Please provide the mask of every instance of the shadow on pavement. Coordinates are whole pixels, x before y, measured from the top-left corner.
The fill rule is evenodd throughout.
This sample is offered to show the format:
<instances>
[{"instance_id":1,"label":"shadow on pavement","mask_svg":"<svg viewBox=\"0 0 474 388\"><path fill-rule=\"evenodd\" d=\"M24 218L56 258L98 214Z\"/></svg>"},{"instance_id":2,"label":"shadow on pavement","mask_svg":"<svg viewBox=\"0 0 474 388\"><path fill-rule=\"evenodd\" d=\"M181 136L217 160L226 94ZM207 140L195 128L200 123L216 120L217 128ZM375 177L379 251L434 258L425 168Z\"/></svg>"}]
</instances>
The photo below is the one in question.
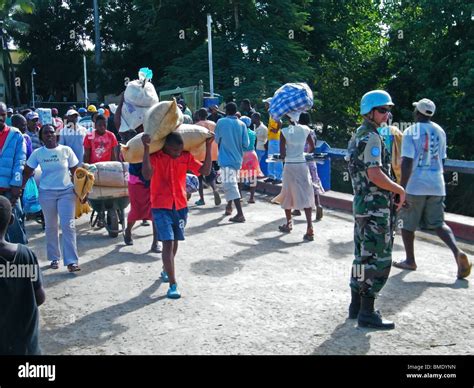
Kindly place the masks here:
<instances>
[{"instance_id":1,"label":"shadow on pavement","mask_svg":"<svg viewBox=\"0 0 474 388\"><path fill-rule=\"evenodd\" d=\"M119 323L113 323L120 317L138 310L144 307L157 302L166 298L166 294L155 298L150 296L157 291L162 283L160 278L144 290L137 296L126 301L89 314L63 327L57 328L51 328L43 327L41 333L41 343L44 354L61 354L71 347L85 347L92 346L95 350L99 346L109 341L113 338L130 329ZM154 333L150 333L150 337Z\"/></svg>"},{"instance_id":2,"label":"shadow on pavement","mask_svg":"<svg viewBox=\"0 0 474 388\"><path fill-rule=\"evenodd\" d=\"M347 320L345 322L337 326L331 334L329 338L322 343L314 350L313 355L363 355L368 353L370 349L370 336L367 335L373 330L367 329L361 329L357 328L357 320Z\"/></svg>"},{"instance_id":3,"label":"shadow on pavement","mask_svg":"<svg viewBox=\"0 0 474 388\"><path fill-rule=\"evenodd\" d=\"M394 275L390 276L385 287L382 290L381 294L376 303L376 308L380 309L382 313L395 314L402 311L415 300L421 296L426 289L430 288L441 288L461 289L468 288L469 284L467 280L455 280L451 283L447 283L424 281L404 281L405 277L411 272L409 271L401 270L400 272Z\"/></svg>"},{"instance_id":4,"label":"shadow on pavement","mask_svg":"<svg viewBox=\"0 0 474 388\"><path fill-rule=\"evenodd\" d=\"M61 265L59 270L53 270L49 269L49 265L43 266L41 270L48 269L46 273L43 273L43 278L47 287L51 287L76 276L84 276L91 273L113 265L128 263L152 263L156 261L161 261L161 253L153 253L149 252L145 253L135 253L128 251L119 251L125 247L121 245L119 246L115 246L113 250L102 256L90 261L83 263L79 262L81 269L82 270L75 275L67 272L66 268Z\"/></svg>"}]
</instances>

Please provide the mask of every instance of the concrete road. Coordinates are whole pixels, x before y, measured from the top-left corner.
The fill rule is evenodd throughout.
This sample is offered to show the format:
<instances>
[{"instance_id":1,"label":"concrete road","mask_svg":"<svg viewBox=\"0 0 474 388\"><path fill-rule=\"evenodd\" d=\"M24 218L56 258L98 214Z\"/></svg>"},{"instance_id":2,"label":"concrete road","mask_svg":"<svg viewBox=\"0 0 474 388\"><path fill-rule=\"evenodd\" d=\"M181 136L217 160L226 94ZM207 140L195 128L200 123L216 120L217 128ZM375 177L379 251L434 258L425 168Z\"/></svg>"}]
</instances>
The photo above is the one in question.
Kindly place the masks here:
<instances>
[{"instance_id":1,"label":"concrete road","mask_svg":"<svg viewBox=\"0 0 474 388\"><path fill-rule=\"evenodd\" d=\"M456 280L456 266L449 250L427 234L415 242L419 269L414 273L393 268L388 282L376 304L386 317L396 322L396 329L388 332L357 328L356 322L346 319L350 293L348 285L353 251L351 214L327 210L322 221L315 224L315 242L303 242L305 224L302 217L297 217L292 234L280 234L278 227L285 215L280 207L269 203L269 197L257 194L257 204L244 204L246 224L233 224L223 215L224 205L215 208L209 195L205 207L190 206L187 240L180 245L176 262L178 281L182 295L181 300L170 300L165 297L167 285L160 282L161 255L150 253L151 227L137 226L134 230L135 246L125 246L122 237L111 239L103 230L90 230L87 215L78 220L78 242L82 271L76 275L67 273L66 269L50 270L46 259L44 236L39 225L29 221L30 245L38 255L43 270L47 300L41 308L41 343L44 354L386 354L472 354L474 349L473 288L468 280ZM394 259L403 258L401 238L397 236L394 249ZM472 258L474 245L463 245Z\"/></svg>"}]
</instances>

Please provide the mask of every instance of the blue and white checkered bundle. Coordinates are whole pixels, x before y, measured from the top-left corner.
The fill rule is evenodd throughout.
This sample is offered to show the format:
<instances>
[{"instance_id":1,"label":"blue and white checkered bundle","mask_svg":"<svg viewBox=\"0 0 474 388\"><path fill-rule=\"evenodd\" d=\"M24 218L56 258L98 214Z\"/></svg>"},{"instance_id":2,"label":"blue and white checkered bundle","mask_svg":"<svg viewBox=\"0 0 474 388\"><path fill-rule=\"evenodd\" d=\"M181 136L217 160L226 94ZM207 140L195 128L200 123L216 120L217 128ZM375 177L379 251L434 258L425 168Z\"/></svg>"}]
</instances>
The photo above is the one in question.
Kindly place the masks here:
<instances>
[{"instance_id":1,"label":"blue and white checkered bundle","mask_svg":"<svg viewBox=\"0 0 474 388\"><path fill-rule=\"evenodd\" d=\"M310 88L306 83L287 83L278 89L275 93L271 101L269 111L271 115L275 120L279 120L281 117L290 113L300 113L311 109L313 105L313 93Z\"/></svg>"}]
</instances>

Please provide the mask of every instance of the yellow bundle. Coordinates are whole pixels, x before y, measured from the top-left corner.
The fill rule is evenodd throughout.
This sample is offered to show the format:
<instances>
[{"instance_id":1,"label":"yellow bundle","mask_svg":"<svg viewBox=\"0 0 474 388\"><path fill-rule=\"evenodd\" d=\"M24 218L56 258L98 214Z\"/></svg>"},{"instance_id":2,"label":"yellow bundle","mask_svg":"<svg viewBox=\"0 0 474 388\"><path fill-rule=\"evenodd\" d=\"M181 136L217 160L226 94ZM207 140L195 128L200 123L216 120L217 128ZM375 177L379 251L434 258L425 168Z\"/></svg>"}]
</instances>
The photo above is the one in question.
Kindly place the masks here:
<instances>
[{"instance_id":1,"label":"yellow bundle","mask_svg":"<svg viewBox=\"0 0 474 388\"><path fill-rule=\"evenodd\" d=\"M76 196L76 209L75 218L79 218L83 214L87 214L92 210L88 203L80 203L87 195L92 189L94 182L94 175L83 168L80 167L76 169L74 179L74 189Z\"/></svg>"},{"instance_id":2,"label":"yellow bundle","mask_svg":"<svg viewBox=\"0 0 474 388\"><path fill-rule=\"evenodd\" d=\"M391 156L391 161L392 167L397 183L401 183L401 160L402 162L401 153L401 147L403 134L396 126L391 126L390 129L393 136L393 140Z\"/></svg>"}]
</instances>

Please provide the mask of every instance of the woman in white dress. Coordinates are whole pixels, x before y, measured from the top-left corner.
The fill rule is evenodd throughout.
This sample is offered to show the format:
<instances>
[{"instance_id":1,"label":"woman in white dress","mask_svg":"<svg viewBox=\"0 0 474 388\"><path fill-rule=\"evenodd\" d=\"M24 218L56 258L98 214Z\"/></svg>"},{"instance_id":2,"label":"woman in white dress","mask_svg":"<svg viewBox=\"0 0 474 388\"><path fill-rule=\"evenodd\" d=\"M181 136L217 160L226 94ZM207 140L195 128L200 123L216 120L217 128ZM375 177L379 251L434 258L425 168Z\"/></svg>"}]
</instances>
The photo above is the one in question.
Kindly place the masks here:
<instances>
[{"instance_id":1,"label":"woman in white dress","mask_svg":"<svg viewBox=\"0 0 474 388\"><path fill-rule=\"evenodd\" d=\"M311 176L305 159L304 152L306 141L308 145L307 151L311 153L314 149L314 141L310 134L311 130L308 126L310 121L310 117L308 113L302 113L298 124L294 124L281 130L280 156L284 160L283 181L281 193L272 201L282 204L280 205L285 211L286 219L286 223L279 227L280 231L287 233L291 232L293 227L292 220L292 209L304 209L307 222L307 231L303 238L308 241L314 241L314 234L312 222L312 212L315 206L315 201Z\"/></svg>"}]
</instances>

